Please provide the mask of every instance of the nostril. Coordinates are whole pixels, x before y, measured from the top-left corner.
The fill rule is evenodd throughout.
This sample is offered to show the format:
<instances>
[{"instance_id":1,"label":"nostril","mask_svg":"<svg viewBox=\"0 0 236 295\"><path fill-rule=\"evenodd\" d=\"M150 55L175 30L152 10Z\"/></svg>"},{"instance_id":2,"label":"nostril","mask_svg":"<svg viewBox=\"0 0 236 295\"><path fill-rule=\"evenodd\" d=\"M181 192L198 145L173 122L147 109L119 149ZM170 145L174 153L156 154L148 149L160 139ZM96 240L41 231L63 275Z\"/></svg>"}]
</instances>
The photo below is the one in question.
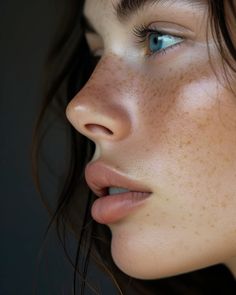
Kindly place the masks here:
<instances>
[{"instance_id":1,"label":"nostril","mask_svg":"<svg viewBox=\"0 0 236 295\"><path fill-rule=\"evenodd\" d=\"M93 133L100 134L113 135L113 132L109 129L101 125L97 124L86 124L85 126L87 129L88 130Z\"/></svg>"}]
</instances>

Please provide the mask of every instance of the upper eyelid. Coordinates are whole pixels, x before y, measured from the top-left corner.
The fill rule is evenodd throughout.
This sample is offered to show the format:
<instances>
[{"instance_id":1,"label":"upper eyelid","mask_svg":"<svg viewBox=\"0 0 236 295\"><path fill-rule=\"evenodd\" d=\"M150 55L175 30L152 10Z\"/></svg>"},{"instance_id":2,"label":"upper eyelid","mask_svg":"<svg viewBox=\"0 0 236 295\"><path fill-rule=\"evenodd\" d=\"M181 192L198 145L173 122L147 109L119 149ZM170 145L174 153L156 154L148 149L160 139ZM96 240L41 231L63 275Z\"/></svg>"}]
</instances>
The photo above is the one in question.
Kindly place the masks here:
<instances>
[{"instance_id":1,"label":"upper eyelid","mask_svg":"<svg viewBox=\"0 0 236 295\"><path fill-rule=\"evenodd\" d=\"M168 30L162 29L157 27L157 28L149 26L146 26L145 24L140 26L135 26L132 31L135 39L134 41L136 45L137 44L143 46L143 44L153 33L156 34L163 36L170 36L177 39L181 39L183 42L186 38L187 37L182 34L184 33L169 32Z\"/></svg>"},{"instance_id":2,"label":"upper eyelid","mask_svg":"<svg viewBox=\"0 0 236 295\"><path fill-rule=\"evenodd\" d=\"M147 25L143 25L143 27L145 27L147 31L154 31L162 33L162 34L171 35L175 37L185 38L194 39L196 35L194 31L190 29L185 26L178 24L174 22L159 21L157 22L152 22L151 24ZM135 27L137 28L141 27L139 26Z\"/></svg>"},{"instance_id":3,"label":"upper eyelid","mask_svg":"<svg viewBox=\"0 0 236 295\"><path fill-rule=\"evenodd\" d=\"M81 18L82 25L84 29L85 32L87 33L91 33L99 35L96 29L92 24L88 18L87 19L86 15L82 15L82 20Z\"/></svg>"}]
</instances>

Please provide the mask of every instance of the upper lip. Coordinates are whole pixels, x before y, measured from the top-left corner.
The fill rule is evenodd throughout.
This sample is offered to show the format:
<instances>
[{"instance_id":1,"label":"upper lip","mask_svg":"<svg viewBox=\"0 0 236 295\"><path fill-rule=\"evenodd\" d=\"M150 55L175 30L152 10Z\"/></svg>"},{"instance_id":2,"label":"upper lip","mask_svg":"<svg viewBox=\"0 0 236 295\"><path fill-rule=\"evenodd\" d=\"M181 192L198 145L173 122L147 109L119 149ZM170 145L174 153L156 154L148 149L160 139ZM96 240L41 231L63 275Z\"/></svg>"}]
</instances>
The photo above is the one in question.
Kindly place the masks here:
<instances>
[{"instance_id":1,"label":"upper lip","mask_svg":"<svg viewBox=\"0 0 236 295\"><path fill-rule=\"evenodd\" d=\"M116 187L125 188L131 191L140 192L146 192L150 193L150 190L144 185L137 181L129 179L113 168L100 161L94 161L86 165L85 172L85 178L88 185L93 192L99 197L104 196L108 194L108 187Z\"/></svg>"}]
</instances>

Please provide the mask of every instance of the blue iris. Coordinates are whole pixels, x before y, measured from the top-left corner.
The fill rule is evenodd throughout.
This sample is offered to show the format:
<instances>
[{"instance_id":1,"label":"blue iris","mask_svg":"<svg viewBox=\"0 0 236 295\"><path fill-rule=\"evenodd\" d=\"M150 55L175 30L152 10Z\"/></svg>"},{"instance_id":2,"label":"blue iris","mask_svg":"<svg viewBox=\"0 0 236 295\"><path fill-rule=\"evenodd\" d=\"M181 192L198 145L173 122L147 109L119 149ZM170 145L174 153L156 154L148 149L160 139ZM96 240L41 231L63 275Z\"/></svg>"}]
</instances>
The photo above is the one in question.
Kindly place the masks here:
<instances>
[{"instance_id":1,"label":"blue iris","mask_svg":"<svg viewBox=\"0 0 236 295\"><path fill-rule=\"evenodd\" d=\"M153 52L157 52L167 48L174 45L178 43L180 43L181 40L182 39L171 35L165 35L158 33L151 33L149 36L149 41L150 51Z\"/></svg>"}]
</instances>

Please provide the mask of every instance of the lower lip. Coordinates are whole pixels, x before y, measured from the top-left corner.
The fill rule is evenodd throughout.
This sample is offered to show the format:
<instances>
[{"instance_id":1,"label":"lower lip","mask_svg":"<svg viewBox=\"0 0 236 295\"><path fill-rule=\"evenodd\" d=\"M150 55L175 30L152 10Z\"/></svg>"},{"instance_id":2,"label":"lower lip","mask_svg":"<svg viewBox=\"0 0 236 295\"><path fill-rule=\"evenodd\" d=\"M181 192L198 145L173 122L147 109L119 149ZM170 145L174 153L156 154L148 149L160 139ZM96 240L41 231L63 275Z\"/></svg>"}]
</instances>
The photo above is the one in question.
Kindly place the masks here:
<instances>
[{"instance_id":1,"label":"lower lip","mask_svg":"<svg viewBox=\"0 0 236 295\"><path fill-rule=\"evenodd\" d=\"M104 224L114 223L122 219L146 202L147 198L150 197L150 193L140 192L129 192L125 193L122 193L114 195L110 195L102 197L96 199L92 206L91 212L93 219L99 223Z\"/></svg>"}]
</instances>

